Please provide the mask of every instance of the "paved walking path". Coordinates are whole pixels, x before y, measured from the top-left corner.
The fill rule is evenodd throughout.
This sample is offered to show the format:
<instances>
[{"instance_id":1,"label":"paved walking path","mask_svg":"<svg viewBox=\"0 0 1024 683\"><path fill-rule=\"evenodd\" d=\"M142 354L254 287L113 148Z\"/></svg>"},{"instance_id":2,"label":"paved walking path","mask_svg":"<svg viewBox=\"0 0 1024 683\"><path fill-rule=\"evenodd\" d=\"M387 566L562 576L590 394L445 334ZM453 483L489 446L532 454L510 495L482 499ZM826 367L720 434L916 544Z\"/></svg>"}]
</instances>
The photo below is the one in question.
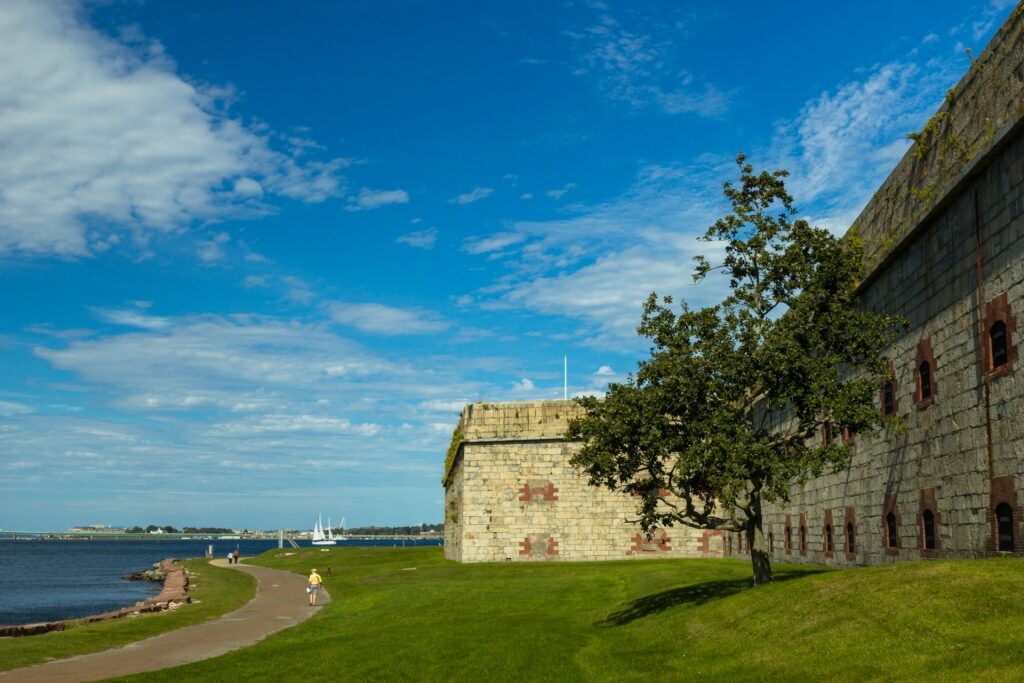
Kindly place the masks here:
<instances>
[{"instance_id":1,"label":"paved walking path","mask_svg":"<svg viewBox=\"0 0 1024 683\"><path fill-rule=\"evenodd\" d=\"M305 591L306 577L294 573L243 564L229 566L254 576L259 580L255 597L240 609L204 623L175 630L118 648L46 663L0 673L0 683L38 683L91 681L161 669L210 658L256 643L268 635L297 624L318 611L309 607ZM321 590L317 605L329 603L330 599L325 590ZM215 566L229 567L225 559L212 561Z\"/></svg>"}]
</instances>

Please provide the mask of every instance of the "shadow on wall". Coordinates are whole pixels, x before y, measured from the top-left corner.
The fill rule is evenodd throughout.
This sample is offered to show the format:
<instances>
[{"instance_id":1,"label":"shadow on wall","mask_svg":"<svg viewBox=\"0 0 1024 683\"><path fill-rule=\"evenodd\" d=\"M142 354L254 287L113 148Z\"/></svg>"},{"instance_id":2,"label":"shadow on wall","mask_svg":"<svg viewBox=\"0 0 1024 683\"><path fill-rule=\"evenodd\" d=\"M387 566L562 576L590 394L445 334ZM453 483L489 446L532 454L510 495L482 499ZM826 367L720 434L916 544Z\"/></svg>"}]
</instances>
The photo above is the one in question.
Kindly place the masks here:
<instances>
[{"instance_id":1,"label":"shadow on wall","mask_svg":"<svg viewBox=\"0 0 1024 683\"><path fill-rule=\"evenodd\" d=\"M620 610L610 614L598 624L606 626L622 626L642 618L684 605L698 606L716 600L726 598L752 588L753 584L751 578L711 581L672 589L639 598ZM801 578L831 570L823 568L803 568L793 571L775 572L775 583Z\"/></svg>"}]
</instances>

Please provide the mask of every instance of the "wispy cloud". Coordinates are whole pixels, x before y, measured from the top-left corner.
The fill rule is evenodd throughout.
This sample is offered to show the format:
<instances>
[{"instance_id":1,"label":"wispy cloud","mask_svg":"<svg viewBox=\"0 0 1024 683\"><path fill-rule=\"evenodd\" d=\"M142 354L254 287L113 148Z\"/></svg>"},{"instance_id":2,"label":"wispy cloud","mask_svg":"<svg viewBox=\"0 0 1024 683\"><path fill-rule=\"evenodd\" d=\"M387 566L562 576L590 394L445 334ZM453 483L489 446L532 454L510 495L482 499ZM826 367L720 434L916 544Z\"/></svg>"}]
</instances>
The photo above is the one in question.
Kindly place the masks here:
<instances>
[{"instance_id":1,"label":"wispy cloud","mask_svg":"<svg viewBox=\"0 0 1024 683\"><path fill-rule=\"evenodd\" d=\"M599 13L594 24L584 29L567 33L580 46L579 64L574 73L591 79L599 90L608 97L635 107L659 109L668 114L690 113L708 117L720 115L728 108L729 96L715 85L701 80L685 68L678 46L685 43L685 32L679 27L693 21L693 17L684 17L670 23L647 21L629 30L605 7L598 6Z\"/></svg>"},{"instance_id":2,"label":"wispy cloud","mask_svg":"<svg viewBox=\"0 0 1024 683\"><path fill-rule=\"evenodd\" d=\"M273 148L269 134L249 127L226 111L230 89L194 85L181 78L158 42L123 43L89 27L77 2L52 0L13 0L0 4L0 143L5 159L0 166L0 253L83 255L100 252L122 243L119 232L144 240L147 234L173 232L195 223L266 211L266 194L319 203L344 191L339 171L348 165L348 159L307 160Z\"/></svg>"},{"instance_id":3,"label":"wispy cloud","mask_svg":"<svg viewBox=\"0 0 1024 683\"><path fill-rule=\"evenodd\" d=\"M527 237L521 233L509 232L505 232L483 237L476 237L467 239L462 248L469 253L474 254L484 254L499 251L513 245L523 242Z\"/></svg>"},{"instance_id":4,"label":"wispy cloud","mask_svg":"<svg viewBox=\"0 0 1024 683\"><path fill-rule=\"evenodd\" d=\"M483 199L489 196L494 192L493 188L485 187L476 187L467 193L460 194L450 200L450 203L461 205L469 204Z\"/></svg>"},{"instance_id":5,"label":"wispy cloud","mask_svg":"<svg viewBox=\"0 0 1024 683\"><path fill-rule=\"evenodd\" d=\"M436 242L438 235L438 230L435 228L430 228L425 230L408 233L400 236L396 238L396 242L410 247L422 249L432 249Z\"/></svg>"},{"instance_id":6,"label":"wispy cloud","mask_svg":"<svg viewBox=\"0 0 1024 683\"><path fill-rule=\"evenodd\" d=\"M348 198L349 203L345 210L352 211L357 211L373 209L392 204L405 204L409 202L409 198L407 192L401 189L389 190L371 190L363 187L356 196Z\"/></svg>"},{"instance_id":7,"label":"wispy cloud","mask_svg":"<svg viewBox=\"0 0 1024 683\"><path fill-rule=\"evenodd\" d=\"M339 323L352 326L364 332L386 336L405 335L439 332L448 328L449 324L434 314L417 309L398 308L375 303L358 303L334 302L328 305L328 310L332 319Z\"/></svg>"},{"instance_id":8,"label":"wispy cloud","mask_svg":"<svg viewBox=\"0 0 1024 683\"><path fill-rule=\"evenodd\" d=\"M575 183L570 182L559 188L548 190L545 194L549 197L557 200L559 199L575 187Z\"/></svg>"}]
</instances>

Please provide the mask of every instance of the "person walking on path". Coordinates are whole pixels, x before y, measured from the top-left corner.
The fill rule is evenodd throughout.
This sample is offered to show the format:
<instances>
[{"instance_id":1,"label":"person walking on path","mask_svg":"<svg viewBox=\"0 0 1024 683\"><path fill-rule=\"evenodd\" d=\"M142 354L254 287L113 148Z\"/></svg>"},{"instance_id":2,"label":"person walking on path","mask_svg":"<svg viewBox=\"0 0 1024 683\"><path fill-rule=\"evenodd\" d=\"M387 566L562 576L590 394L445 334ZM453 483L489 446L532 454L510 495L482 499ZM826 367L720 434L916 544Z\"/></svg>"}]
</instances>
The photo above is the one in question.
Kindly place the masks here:
<instances>
[{"instance_id":1,"label":"person walking on path","mask_svg":"<svg viewBox=\"0 0 1024 683\"><path fill-rule=\"evenodd\" d=\"M322 583L322 579L315 568L313 568L308 579L307 591L309 596L309 605L312 607L316 605L316 600Z\"/></svg>"},{"instance_id":2,"label":"person walking on path","mask_svg":"<svg viewBox=\"0 0 1024 683\"><path fill-rule=\"evenodd\" d=\"M233 556L233 560L234 564L238 564L240 556L240 552L238 547L236 547L233 552L232 554Z\"/></svg>"}]
</instances>

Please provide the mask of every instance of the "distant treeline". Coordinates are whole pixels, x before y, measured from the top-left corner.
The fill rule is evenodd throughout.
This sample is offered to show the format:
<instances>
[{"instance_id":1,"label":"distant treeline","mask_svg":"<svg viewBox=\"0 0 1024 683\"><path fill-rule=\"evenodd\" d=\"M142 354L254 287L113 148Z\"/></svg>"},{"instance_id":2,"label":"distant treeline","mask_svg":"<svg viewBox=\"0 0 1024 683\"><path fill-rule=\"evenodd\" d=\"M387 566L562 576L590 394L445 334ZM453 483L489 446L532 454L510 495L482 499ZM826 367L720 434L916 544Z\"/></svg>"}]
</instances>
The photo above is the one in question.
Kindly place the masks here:
<instances>
[{"instance_id":1,"label":"distant treeline","mask_svg":"<svg viewBox=\"0 0 1024 683\"><path fill-rule=\"evenodd\" d=\"M235 533L232 529L215 527L197 527L185 526L181 530L169 525L164 526L150 525L145 527L135 526L124 530L128 533L152 533L157 531L161 531L165 533L191 533L214 534L230 534Z\"/></svg>"},{"instance_id":2,"label":"distant treeline","mask_svg":"<svg viewBox=\"0 0 1024 683\"><path fill-rule=\"evenodd\" d=\"M444 529L444 523L439 524L426 524L406 526L373 526L357 527L344 529L346 534L355 535L417 535L424 532L430 532L443 533Z\"/></svg>"}]
</instances>

